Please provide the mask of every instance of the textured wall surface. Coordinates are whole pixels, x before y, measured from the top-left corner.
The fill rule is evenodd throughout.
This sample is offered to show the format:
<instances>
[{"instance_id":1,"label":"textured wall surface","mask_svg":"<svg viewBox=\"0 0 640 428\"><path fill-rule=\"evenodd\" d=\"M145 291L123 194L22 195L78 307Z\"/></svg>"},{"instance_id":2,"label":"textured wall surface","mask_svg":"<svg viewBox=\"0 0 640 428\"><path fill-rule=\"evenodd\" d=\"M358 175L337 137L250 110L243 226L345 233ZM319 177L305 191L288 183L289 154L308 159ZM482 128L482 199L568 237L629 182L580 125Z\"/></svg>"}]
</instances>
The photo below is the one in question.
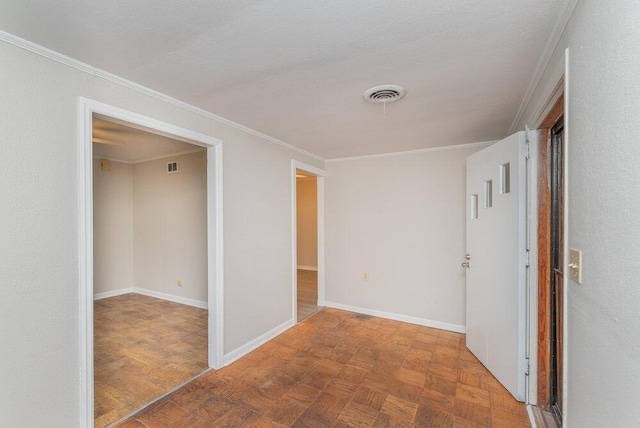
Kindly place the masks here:
<instances>
[{"instance_id":1,"label":"textured wall surface","mask_svg":"<svg viewBox=\"0 0 640 428\"><path fill-rule=\"evenodd\" d=\"M297 180L297 265L307 267L317 268L318 258L317 248L318 243L317 228L317 178L309 179Z\"/></svg>"},{"instance_id":2,"label":"textured wall surface","mask_svg":"<svg viewBox=\"0 0 640 428\"><path fill-rule=\"evenodd\" d=\"M110 162L110 171L101 171L100 159L93 159L94 217L94 294L134 287L133 226L133 165L115 162Z\"/></svg>"},{"instance_id":3,"label":"textured wall surface","mask_svg":"<svg viewBox=\"0 0 640 428\"><path fill-rule=\"evenodd\" d=\"M207 218L206 151L169 158L178 162L180 167L178 173L168 174L166 170L167 158L130 165L112 161L110 171L101 171L99 159L94 159L94 294L136 287L200 301L207 302ZM183 281L183 287L177 284L179 279Z\"/></svg>"},{"instance_id":4,"label":"textured wall surface","mask_svg":"<svg viewBox=\"0 0 640 428\"><path fill-rule=\"evenodd\" d=\"M568 139L568 230L569 246L583 251L583 276L581 286L570 280L566 286L567 308L567 376L566 425L572 427L637 426L640 419L640 334L640 290L638 279L640 275L640 225L636 213L640 211L640 197L637 191L640 180L640 147L637 143L640 112L640 25L640 2L633 0L580 0L535 96L540 97L551 72L563 58L565 48L569 46Z\"/></svg>"},{"instance_id":5,"label":"textured wall surface","mask_svg":"<svg viewBox=\"0 0 640 428\"><path fill-rule=\"evenodd\" d=\"M640 112L640 26L640 3L636 1L610 1L585 0L580 2L568 29L570 51L569 124L569 246L583 250L583 284L568 283L568 421L571 426L632 426L640 422L640 407L637 402L640 395L640 270L640 224L636 215L640 210L640 197L637 191L640 181L640 147L637 143Z\"/></svg>"},{"instance_id":6,"label":"textured wall surface","mask_svg":"<svg viewBox=\"0 0 640 428\"><path fill-rule=\"evenodd\" d=\"M465 253L465 158L480 148L461 149L343 162L327 162L326 167L326 300L333 303L393 313L460 326L465 326L465 272L460 266ZM369 273L368 282L362 279L364 271Z\"/></svg>"},{"instance_id":7,"label":"textured wall surface","mask_svg":"<svg viewBox=\"0 0 640 428\"><path fill-rule=\"evenodd\" d=\"M6 164L0 171L0 237L0 257L2 264L0 271L0 342L2 346L0 370L0 426L80 426L80 339L79 314L78 97L82 96L224 140L225 352L231 351L292 318L291 237L291 158L320 167L319 161L222 123L118 84L48 59L4 42L0 42L0 141L0 156Z\"/></svg>"},{"instance_id":8,"label":"textured wall surface","mask_svg":"<svg viewBox=\"0 0 640 428\"><path fill-rule=\"evenodd\" d=\"M202 151L185 155L135 164L133 168L134 278L134 285L141 288L206 302L207 296L207 151ZM176 160L180 169L175 173L167 174L167 162ZM178 280L182 280L183 286L178 286Z\"/></svg>"}]
</instances>

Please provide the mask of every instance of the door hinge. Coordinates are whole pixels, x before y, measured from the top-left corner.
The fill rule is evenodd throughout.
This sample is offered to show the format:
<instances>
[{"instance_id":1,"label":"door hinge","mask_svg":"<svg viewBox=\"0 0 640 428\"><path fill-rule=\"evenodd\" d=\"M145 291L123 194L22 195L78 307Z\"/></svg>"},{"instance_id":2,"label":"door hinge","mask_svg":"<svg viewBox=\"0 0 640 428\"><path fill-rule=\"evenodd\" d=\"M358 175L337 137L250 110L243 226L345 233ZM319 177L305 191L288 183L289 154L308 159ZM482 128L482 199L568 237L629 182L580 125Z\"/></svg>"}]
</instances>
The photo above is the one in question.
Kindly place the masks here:
<instances>
[{"instance_id":1,"label":"door hinge","mask_svg":"<svg viewBox=\"0 0 640 428\"><path fill-rule=\"evenodd\" d=\"M528 248L525 253L525 267L530 267L530 251Z\"/></svg>"},{"instance_id":2,"label":"door hinge","mask_svg":"<svg viewBox=\"0 0 640 428\"><path fill-rule=\"evenodd\" d=\"M525 159L530 159L530 140L528 139L526 139L526 145L525 143L526 148L525 153Z\"/></svg>"},{"instance_id":3,"label":"door hinge","mask_svg":"<svg viewBox=\"0 0 640 428\"><path fill-rule=\"evenodd\" d=\"M530 360L531 359L527 358L525 360L525 375L528 376L530 375Z\"/></svg>"}]
</instances>

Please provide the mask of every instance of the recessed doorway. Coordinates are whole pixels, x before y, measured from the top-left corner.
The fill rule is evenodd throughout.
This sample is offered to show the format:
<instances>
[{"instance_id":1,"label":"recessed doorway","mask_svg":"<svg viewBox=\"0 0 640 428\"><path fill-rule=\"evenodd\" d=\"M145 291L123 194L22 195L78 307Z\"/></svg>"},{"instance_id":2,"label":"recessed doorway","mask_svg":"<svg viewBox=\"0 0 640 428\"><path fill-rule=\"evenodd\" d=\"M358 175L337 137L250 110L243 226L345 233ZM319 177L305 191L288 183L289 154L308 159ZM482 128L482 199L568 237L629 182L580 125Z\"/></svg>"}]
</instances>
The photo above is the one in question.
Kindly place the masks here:
<instances>
[{"instance_id":1,"label":"recessed doorway","mask_svg":"<svg viewBox=\"0 0 640 428\"><path fill-rule=\"evenodd\" d=\"M134 128L93 115L93 193L94 389L94 421L96 427L103 427L113 423L208 369L207 352L207 292L207 157L206 148Z\"/></svg>"},{"instance_id":2,"label":"recessed doorway","mask_svg":"<svg viewBox=\"0 0 640 428\"><path fill-rule=\"evenodd\" d=\"M564 305L564 287L566 240L566 190L565 175L566 161L565 122L565 94L560 92L551 108L539 127L540 137L538 151L538 216L537 233L538 249L537 332L537 406L546 411L541 417L545 418L549 426L562 426L564 370Z\"/></svg>"},{"instance_id":3,"label":"recessed doorway","mask_svg":"<svg viewBox=\"0 0 640 428\"><path fill-rule=\"evenodd\" d=\"M293 293L293 304L292 317L296 322L300 322L317 312L324 306L324 171L309 165L293 160L292 165L292 230L293 262L292 271Z\"/></svg>"},{"instance_id":4,"label":"recessed doorway","mask_svg":"<svg viewBox=\"0 0 640 428\"><path fill-rule=\"evenodd\" d=\"M194 325L206 325L206 354L204 367L219 368L223 365L223 298L222 185L222 141L202 134L148 117L84 98L79 98L79 204L80 208L79 225L79 302L81 350L80 370L81 376L80 406L83 425L94 426L95 409L94 404L94 291L94 274L109 277L108 271L95 271L94 260L94 165L102 171L118 166L112 162L103 154L100 159L94 159L94 138L101 139L93 131L95 118L134 129L188 144L192 153L180 154L198 156L202 171L206 171L206 199L200 202L205 208L205 228L197 233L206 235L205 242L196 252L204 261L206 272L198 281L204 282L204 297L184 295L170 302L164 302L168 290L148 292L144 304L151 302L175 303L182 307L197 302L198 308L209 312L208 316L197 315L185 321ZM155 159L164 162L162 173L175 173L176 169L189 165L189 160L172 159ZM157 231L171 245L180 246L170 235L180 228L171 226ZM171 278L172 286L189 286L192 280L187 271L183 277ZM145 285L133 282L128 288L136 294L144 294ZM113 138L102 146L118 147L123 145L117 138ZM119 286L119 279L102 293L104 297ZM179 345L194 348L203 346L193 343ZM163 212L155 212L155 216L160 217L167 214ZM180 316L166 315L166 318L180 319ZM156 338L163 338L163 333L157 332ZM107 250L113 250L113 245L106 245ZM145 355L139 360L147 360L150 355ZM102 238L113 238L108 233ZM100 210L113 208L100 206ZM156 250L152 248L146 251L150 253Z\"/></svg>"},{"instance_id":5,"label":"recessed doorway","mask_svg":"<svg viewBox=\"0 0 640 428\"><path fill-rule=\"evenodd\" d=\"M301 321L318 311L318 285L317 242L318 238L317 217L317 177L298 169L296 173L297 237L297 322Z\"/></svg>"}]
</instances>

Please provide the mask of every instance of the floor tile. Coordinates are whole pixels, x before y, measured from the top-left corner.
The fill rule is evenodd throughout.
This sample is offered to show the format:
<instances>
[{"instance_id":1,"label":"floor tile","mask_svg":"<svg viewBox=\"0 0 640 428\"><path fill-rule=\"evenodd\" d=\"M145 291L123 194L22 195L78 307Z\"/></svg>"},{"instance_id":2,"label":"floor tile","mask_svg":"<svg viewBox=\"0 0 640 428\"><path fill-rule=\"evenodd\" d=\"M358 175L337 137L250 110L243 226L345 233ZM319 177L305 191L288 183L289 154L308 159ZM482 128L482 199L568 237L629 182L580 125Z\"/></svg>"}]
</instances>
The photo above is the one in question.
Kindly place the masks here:
<instances>
[{"instance_id":1,"label":"floor tile","mask_svg":"<svg viewBox=\"0 0 640 428\"><path fill-rule=\"evenodd\" d=\"M139 412L121 425L136 427L148 421L148 426L203 426L309 427L528 427L526 411L464 347L464 335L338 310L326 308L229 366L217 371L209 371L159 402Z\"/></svg>"}]
</instances>

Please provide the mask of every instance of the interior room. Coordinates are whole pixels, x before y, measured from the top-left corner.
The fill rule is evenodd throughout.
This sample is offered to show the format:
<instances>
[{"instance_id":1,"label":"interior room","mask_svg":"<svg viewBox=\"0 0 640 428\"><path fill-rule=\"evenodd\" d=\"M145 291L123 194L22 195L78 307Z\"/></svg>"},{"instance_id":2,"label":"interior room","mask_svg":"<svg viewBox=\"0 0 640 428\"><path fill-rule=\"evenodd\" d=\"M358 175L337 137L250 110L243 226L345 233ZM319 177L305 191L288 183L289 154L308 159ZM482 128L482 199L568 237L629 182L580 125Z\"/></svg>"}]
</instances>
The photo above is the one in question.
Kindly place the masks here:
<instances>
[{"instance_id":1,"label":"interior room","mask_svg":"<svg viewBox=\"0 0 640 428\"><path fill-rule=\"evenodd\" d=\"M318 226L317 215L318 211L317 194L317 177L296 169L296 209L297 271L297 322L302 321L319 310L318 301Z\"/></svg>"},{"instance_id":2,"label":"interior room","mask_svg":"<svg viewBox=\"0 0 640 428\"><path fill-rule=\"evenodd\" d=\"M636 144L640 103L640 3L636 0L580 0L365 2L252 1L183 3L166 1L60 2L7 0L0 3L0 261L0 426L93 427L119 391L99 399L100 387L118 379L98 373L94 352L105 348L111 361L113 342L135 341L129 324L118 338L93 338L106 323L94 319L124 306L119 299L134 295L141 303L161 301L164 309L148 311L147 320L189 320L174 331L195 327L206 337L182 342L180 349L200 352L197 367L183 366L170 355L151 357L149 340L137 363L155 361L193 378L128 382L129 393L152 388L154 397L124 406L120 426L509 426L628 427L640 422L640 354L639 221L640 145ZM192 154L173 151L128 159L105 152L120 146L92 142L93 117L146 130L205 148ZM296 169L316 176L317 266L298 253ZM199 202L198 221L182 212L196 194L183 189L168 197L138 192L183 179L190 165L205 173L207 200ZM316 273L318 311L298 323L298 273ZM207 312L193 317L169 314L174 304ZM155 324L139 324L155 338L169 339ZM146 375L158 369L135 366Z\"/></svg>"},{"instance_id":3,"label":"interior room","mask_svg":"<svg viewBox=\"0 0 640 428\"><path fill-rule=\"evenodd\" d=\"M106 118L94 117L92 121L93 164L94 342L93 352L94 366L95 427L108 426L208 369L207 340L207 189L206 152L204 148L111 121Z\"/></svg>"}]
</instances>

